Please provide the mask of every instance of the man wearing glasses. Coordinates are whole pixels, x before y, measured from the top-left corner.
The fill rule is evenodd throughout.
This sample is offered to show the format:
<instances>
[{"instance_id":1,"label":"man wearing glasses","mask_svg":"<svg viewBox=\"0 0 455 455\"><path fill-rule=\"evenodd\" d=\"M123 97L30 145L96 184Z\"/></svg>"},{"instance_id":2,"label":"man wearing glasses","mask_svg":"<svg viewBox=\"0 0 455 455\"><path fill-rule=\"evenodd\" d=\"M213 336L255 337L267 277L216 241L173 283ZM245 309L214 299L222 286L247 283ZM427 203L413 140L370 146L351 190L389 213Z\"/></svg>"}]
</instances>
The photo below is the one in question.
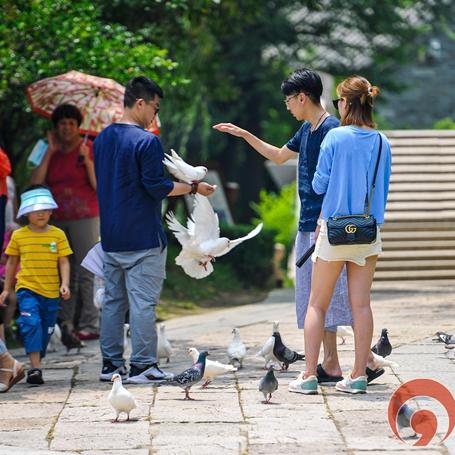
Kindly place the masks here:
<instances>
[{"instance_id":1,"label":"man wearing glasses","mask_svg":"<svg viewBox=\"0 0 455 455\"><path fill-rule=\"evenodd\" d=\"M318 160L321 144L328 131L339 126L339 121L325 110L320 101L323 89L321 78L315 71L304 68L293 72L282 82L281 89L285 97L284 102L288 111L298 120L304 123L286 145L280 148L265 142L248 131L230 123L219 123L212 128L242 138L263 156L277 164L282 164L290 159L298 157L298 189L301 206L296 244L296 258L300 256L315 243L319 230L317 223L321 209L323 196L317 195L312 188L312 182ZM352 316L349 303L345 268L337 283L329 309L326 314L324 341L324 361L317 367L318 381L322 383L334 383L342 379L342 372L339 364L336 341L336 330L339 325L352 325ZM312 263L309 259L302 267L296 270L296 310L298 327L303 329L310 295ZM300 376L289 384L289 391L303 393L301 387L302 377ZM368 380L372 380L384 373L384 369L367 369Z\"/></svg>"},{"instance_id":2,"label":"man wearing glasses","mask_svg":"<svg viewBox=\"0 0 455 455\"><path fill-rule=\"evenodd\" d=\"M155 82L146 77L140 76L129 81L125 89L124 102L124 115L120 121L109 126L94 141L94 157L100 215L101 241L105 258L104 262L105 296L101 322L100 341L103 363L100 381L110 381L116 372L126 379L127 374L123 357L123 329L126 313L129 308L132 349L130 361L129 383L151 383L171 377L157 366L157 343L155 306L158 302L165 275L166 249L167 241L161 221L161 205L164 197L198 193L208 197L216 188L204 182L189 184L171 181L164 176L163 160L164 153L158 136L146 131L160 109L160 101L163 97L163 91Z\"/></svg>"}]
</instances>

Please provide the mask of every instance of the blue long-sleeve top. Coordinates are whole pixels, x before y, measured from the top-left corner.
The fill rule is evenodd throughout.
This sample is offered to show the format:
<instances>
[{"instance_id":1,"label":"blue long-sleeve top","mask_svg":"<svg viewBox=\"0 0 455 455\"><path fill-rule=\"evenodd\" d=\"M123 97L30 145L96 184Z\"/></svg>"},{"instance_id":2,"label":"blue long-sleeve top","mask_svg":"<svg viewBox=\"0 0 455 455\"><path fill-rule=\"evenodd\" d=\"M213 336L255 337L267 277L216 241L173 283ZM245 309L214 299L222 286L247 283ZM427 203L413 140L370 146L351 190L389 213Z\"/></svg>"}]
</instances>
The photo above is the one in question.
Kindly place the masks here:
<instances>
[{"instance_id":1,"label":"blue long-sleeve top","mask_svg":"<svg viewBox=\"0 0 455 455\"><path fill-rule=\"evenodd\" d=\"M373 176L379 150L379 136L377 131L353 126L344 126L330 130L321 145L321 149L315 174L312 183L314 191L318 194L324 194L321 217L326 221L329 217L336 216L362 214L366 211L366 196L370 193ZM390 145L387 138L380 132L382 139L382 147L376 182L376 186L370 212L375 217L378 224L383 224L389 186L391 170L391 154Z\"/></svg>"},{"instance_id":2,"label":"blue long-sleeve top","mask_svg":"<svg viewBox=\"0 0 455 455\"><path fill-rule=\"evenodd\" d=\"M94 159L100 215L100 225L102 248L108 252L134 251L158 247L167 243L161 220L161 209L162 201L174 187L173 182L164 176L163 160L164 154L159 138L153 134L135 125L118 123L108 126L94 141Z\"/></svg>"}]
</instances>

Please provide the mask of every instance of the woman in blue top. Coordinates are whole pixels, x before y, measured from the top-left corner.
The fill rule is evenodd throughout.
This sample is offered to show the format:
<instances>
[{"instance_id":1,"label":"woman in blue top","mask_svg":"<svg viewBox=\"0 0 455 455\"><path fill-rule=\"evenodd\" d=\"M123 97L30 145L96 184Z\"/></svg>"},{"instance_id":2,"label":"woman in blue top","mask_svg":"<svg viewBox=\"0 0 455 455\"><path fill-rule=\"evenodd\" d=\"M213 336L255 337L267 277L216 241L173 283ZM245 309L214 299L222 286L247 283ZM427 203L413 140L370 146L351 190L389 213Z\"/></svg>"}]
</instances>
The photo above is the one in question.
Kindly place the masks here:
<instances>
[{"instance_id":1,"label":"woman in blue top","mask_svg":"<svg viewBox=\"0 0 455 455\"><path fill-rule=\"evenodd\" d=\"M345 264L347 268L349 295L353 313L355 341L355 361L351 374L335 385L338 390L350 393L365 393L367 385L365 371L372 338L373 321L370 303L370 291L378 255L381 251L381 240L379 231L375 242L367 245L345 245L333 246L328 242L326 222L330 216L362 214L366 211L365 203L370 191L379 150L379 136L372 118L373 99L380 90L362 77L352 76L340 83L337 88L339 99L334 101L341 118L341 126L328 132L322 144L317 166L312 183L315 193L324 195L319 223L320 229L312 259L314 263L310 300L304 328L306 363L302 392L312 394L317 393L316 369L323 332L325 315L338 277ZM383 224L391 169L391 154L389 142L382 134L382 146L374 195L371 205L371 212L379 225Z\"/></svg>"}]
</instances>

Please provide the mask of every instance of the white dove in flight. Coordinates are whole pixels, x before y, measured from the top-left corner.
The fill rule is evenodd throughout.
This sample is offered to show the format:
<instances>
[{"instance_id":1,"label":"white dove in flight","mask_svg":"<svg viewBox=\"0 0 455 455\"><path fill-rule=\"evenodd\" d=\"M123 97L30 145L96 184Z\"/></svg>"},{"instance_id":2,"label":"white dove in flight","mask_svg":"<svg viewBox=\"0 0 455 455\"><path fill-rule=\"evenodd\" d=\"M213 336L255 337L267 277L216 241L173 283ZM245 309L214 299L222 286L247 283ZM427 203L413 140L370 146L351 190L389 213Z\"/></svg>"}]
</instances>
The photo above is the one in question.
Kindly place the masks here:
<instances>
[{"instance_id":1,"label":"white dove in flight","mask_svg":"<svg viewBox=\"0 0 455 455\"><path fill-rule=\"evenodd\" d=\"M188 219L186 228L178 221L173 213L168 213L166 220L169 228L182 246L182 250L175 260L176 264L181 266L187 275L197 279L203 278L211 274L214 271L212 263L218 257L225 255L235 247L246 240L253 238L262 230L263 224L260 224L244 237L233 240L220 236L219 220L208 199L204 196L196 194L194 209L190 218Z\"/></svg>"},{"instance_id":2,"label":"white dove in flight","mask_svg":"<svg viewBox=\"0 0 455 455\"><path fill-rule=\"evenodd\" d=\"M165 158L163 161L167 168L170 173L179 180L189 184L201 181L206 175L208 171L206 167L202 166L198 166L194 167L185 162L175 151L176 150L171 149L171 155L165 153Z\"/></svg>"}]
</instances>

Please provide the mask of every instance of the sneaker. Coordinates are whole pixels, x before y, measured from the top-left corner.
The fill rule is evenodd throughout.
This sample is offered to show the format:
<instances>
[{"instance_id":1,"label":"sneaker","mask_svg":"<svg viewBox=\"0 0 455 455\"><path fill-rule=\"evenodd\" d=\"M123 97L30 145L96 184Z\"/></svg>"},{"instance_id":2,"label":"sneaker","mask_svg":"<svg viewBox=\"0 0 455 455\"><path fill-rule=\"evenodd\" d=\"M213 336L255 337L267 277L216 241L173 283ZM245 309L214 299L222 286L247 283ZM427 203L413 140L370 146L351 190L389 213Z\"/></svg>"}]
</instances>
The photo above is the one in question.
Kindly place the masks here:
<instances>
[{"instance_id":1,"label":"sneaker","mask_svg":"<svg viewBox=\"0 0 455 455\"><path fill-rule=\"evenodd\" d=\"M124 381L127 377L127 371L125 367L123 365L119 367L115 366L113 363L108 360L104 360L102 369L101 373L99 377L100 381L105 382L111 381L114 374L119 374Z\"/></svg>"},{"instance_id":2,"label":"sneaker","mask_svg":"<svg viewBox=\"0 0 455 455\"><path fill-rule=\"evenodd\" d=\"M44 382L42 374L42 370L38 368L33 368L29 370L28 369L26 382L31 385L36 386L45 384L44 383Z\"/></svg>"},{"instance_id":3,"label":"sneaker","mask_svg":"<svg viewBox=\"0 0 455 455\"><path fill-rule=\"evenodd\" d=\"M127 381L128 383L143 384L158 382L160 382L171 379L175 376L171 373L167 373L160 369L157 364L155 364L141 368L131 364L131 368L128 380Z\"/></svg>"},{"instance_id":4,"label":"sneaker","mask_svg":"<svg viewBox=\"0 0 455 455\"><path fill-rule=\"evenodd\" d=\"M297 379L296 379L289 384L288 389L291 392L306 394L318 394L318 380L316 376L310 376L306 379L303 378L304 373L302 372Z\"/></svg>"},{"instance_id":5,"label":"sneaker","mask_svg":"<svg viewBox=\"0 0 455 455\"><path fill-rule=\"evenodd\" d=\"M366 376L360 376L353 380L350 375L343 380L336 383L336 389L343 392L347 393L356 394L362 394L366 393L367 385L367 380Z\"/></svg>"}]
</instances>

